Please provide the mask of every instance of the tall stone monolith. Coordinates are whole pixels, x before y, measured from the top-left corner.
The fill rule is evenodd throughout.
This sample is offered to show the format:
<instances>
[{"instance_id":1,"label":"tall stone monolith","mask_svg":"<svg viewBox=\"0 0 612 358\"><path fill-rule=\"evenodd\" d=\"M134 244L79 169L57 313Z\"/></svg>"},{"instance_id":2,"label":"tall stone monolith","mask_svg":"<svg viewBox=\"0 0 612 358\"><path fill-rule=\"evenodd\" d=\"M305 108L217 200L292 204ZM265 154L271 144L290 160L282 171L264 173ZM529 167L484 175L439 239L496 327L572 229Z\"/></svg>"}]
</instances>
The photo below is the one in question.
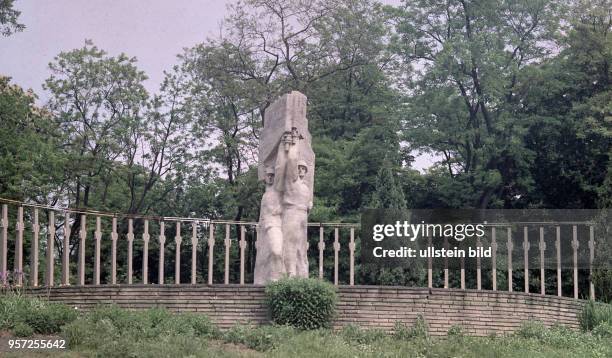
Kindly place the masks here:
<instances>
[{"instance_id":1,"label":"tall stone monolith","mask_svg":"<svg viewBox=\"0 0 612 358\"><path fill-rule=\"evenodd\" d=\"M258 177L266 183L266 190L262 198L258 230L256 263L255 268L255 284L263 284L287 276L308 277L307 242L307 216L313 204L314 161L314 153L311 146L311 136L308 130L308 121L306 117L306 96L299 92L293 91L282 96L269 106L265 113L264 124L260 139Z\"/></svg>"}]
</instances>

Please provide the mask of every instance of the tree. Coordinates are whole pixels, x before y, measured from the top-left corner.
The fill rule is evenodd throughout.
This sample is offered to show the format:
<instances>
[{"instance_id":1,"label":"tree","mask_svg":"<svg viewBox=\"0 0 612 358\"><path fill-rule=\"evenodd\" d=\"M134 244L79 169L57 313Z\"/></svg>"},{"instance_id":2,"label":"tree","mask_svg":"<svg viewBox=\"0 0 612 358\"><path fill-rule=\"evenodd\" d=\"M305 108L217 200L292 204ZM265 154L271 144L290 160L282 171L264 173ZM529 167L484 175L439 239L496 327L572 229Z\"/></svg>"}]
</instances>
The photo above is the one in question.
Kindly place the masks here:
<instances>
[{"instance_id":1,"label":"tree","mask_svg":"<svg viewBox=\"0 0 612 358\"><path fill-rule=\"evenodd\" d=\"M396 10L397 49L407 62L418 68L420 74L409 79L411 94L409 117L404 121L406 138L414 149L425 148L441 154L449 176L469 183L474 189L472 198L462 206L486 207L513 206L513 200L528 190L531 184L528 169L530 154L523 146L524 124L517 120L515 114L518 99L515 94L518 74L526 65L542 60L550 55L561 12L560 2L519 0L513 1L466 1L453 2L410 1Z\"/></svg>"},{"instance_id":2,"label":"tree","mask_svg":"<svg viewBox=\"0 0 612 358\"><path fill-rule=\"evenodd\" d=\"M7 37L17 32L23 31L26 26L18 22L18 17L20 16L21 12L13 8L14 0L0 0L0 34Z\"/></svg>"},{"instance_id":3,"label":"tree","mask_svg":"<svg viewBox=\"0 0 612 358\"><path fill-rule=\"evenodd\" d=\"M242 178L256 162L258 136L267 108L272 101L289 90L299 89L309 97L309 120L311 132L320 142L327 135L340 144L340 139L354 140L361 131L374 123L374 117L384 118L390 122L397 121L397 116L390 115L396 110L396 93L388 87L391 82L387 76L387 68L394 66L393 56L386 48L388 24L383 20L385 14L379 6L370 1L345 0L340 2L322 1L260 1L251 0L235 3L219 40L209 40L189 50L182 56L180 70L185 76L189 87L187 103L194 125L195 137L203 139L197 146L204 148L196 155L202 165L215 171L226 180L228 189L234 187ZM325 176L324 171L346 166L336 161L331 166L317 166L317 175ZM254 212L232 199L238 205L235 212L224 214L242 219L244 210ZM352 198L346 198L341 213L357 210L361 204L347 204ZM317 156L324 155L316 141L313 147ZM372 181L378 170L377 165L371 172ZM235 187L228 192L238 193ZM336 200L323 200L328 204ZM259 195L259 191L253 191L253 195ZM315 183L317 190L322 187Z\"/></svg>"},{"instance_id":4,"label":"tree","mask_svg":"<svg viewBox=\"0 0 612 358\"><path fill-rule=\"evenodd\" d=\"M536 154L531 169L535 183L535 190L524 199L536 205L557 208L606 208L610 206L612 195L610 191L612 158L610 116L612 91L610 86L612 51L611 23L612 19L609 9L598 3L577 3L573 12L576 16L562 41L563 49L557 56L537 66L532 66L519 77L517 93L522 99L522 111L530 123L525 145Z\"/></svg>"},{"instance_id":5,"label":"tree","mask_svg":"<svg viewBox=\"0 0 612 358\"><path fill-rule=\"evenodd\" d=\"M52 119L50 113L34 104L36 96L31 90L25 91L20 87L10 83L10 77L0 77L0 117L1 121L0 132L0 196L20 200L28 201L45 202L50 199L53 201L51 194L59 188L62 177L62 167L65 163L65 159L60 150L60 142L61 134Z\"/></svg>"},{"instance_id":6,"label":"tree","mask_svg":"<svg viewBox=\"0 0 612 358\"><path fill-rule=\"evenodd\" d=\"M406 210L406 202L404 194L398 185L392 169L388 163L383 163L383 164L376 178L376 188L373 195L371 204L372 208Z\"/></svg>"}]
</instances>

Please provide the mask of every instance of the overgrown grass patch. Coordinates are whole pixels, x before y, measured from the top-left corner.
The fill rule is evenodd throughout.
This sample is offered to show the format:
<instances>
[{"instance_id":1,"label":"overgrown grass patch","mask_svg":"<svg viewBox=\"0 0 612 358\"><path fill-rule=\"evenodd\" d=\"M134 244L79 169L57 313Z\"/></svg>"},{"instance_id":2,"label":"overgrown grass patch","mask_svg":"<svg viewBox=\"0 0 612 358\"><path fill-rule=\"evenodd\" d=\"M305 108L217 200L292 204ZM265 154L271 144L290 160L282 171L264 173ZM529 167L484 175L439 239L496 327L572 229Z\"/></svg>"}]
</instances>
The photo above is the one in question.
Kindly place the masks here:
<instances>
[{"instance_id":1,"label":"overgrown grass patch","mask_svg":"<svg viewBox=\"0 0 612 358\"><path fill-rule=\"evenodd\" d=\"M612 325L612 304L589 301L583 308L579 317L581 328L585 331L591 331L599 325L604 324Z\"/></svg>"},{"instance_id":2,"label":"overgrown grass patch","mask_svg":"<svg viewBox=\"0 0 612 358\"><path fill-rule=\"evenodd\" d=\"M270 325L257 327L238 325L224 332L219 331L205 315L187 313L175 314L161 308L139 311L132 311L113 306L101 306L87 313L77 313L69 307L23 297L1 297L2 309L0 319L5 330L10 328L15 336L28 336L35 330L26 322L39 322L40 318L11 321L24 312L28 318L35 312L45 312L43 317L52 317L55 325L65 321L59 335L67 340L70 352L92 357L324 357L506 357L510 358L539 357L612 357L612 326L604 320L591 331L572 330L562 326L545 327L541 322L527 322L514 334L502 336L469 337L460 326L450 327L448 337L433 337L429 335L427 322L421 316L411 325L397 323L393 332L349 326L339 330L321 329L302 330L286 326ZM55 309L59 312L46 312Z\"/></svg>"},{"instance_id":3,"label":"overgrown grass patch","mask_svg":"<svg viewBox=\"0 0 612 358\"><path fill-rule=\"evenodd\" d=\"M75 309L62 304L49 302L41 299L10 293L11 294L0 295L0 330L6 330L14 332L18 336L25 337L30 336L35 333L44 334L52 334L60 332L62 326L77 319L78 313Z\"/></svg>"},{"instance_id":4,"label":"overgrown grass patch","mask_svg":"<svg viewBox=\"0 0 612 358\"><path fill-rule=\"evenodd\" d=\"M168 349L187 355L207 347L209 339L214 339L220 337L220 332L205 315L188 313L173 314L164 309L158 308L141 311L130 311L114 306L100 306L71 323L63 327L62 333L71 348L87 350L106 357L138 356L149 346L158 346L160 351ZM155 354L151 352L155 356L165 356Z\"/></svg>"}]
</instances>

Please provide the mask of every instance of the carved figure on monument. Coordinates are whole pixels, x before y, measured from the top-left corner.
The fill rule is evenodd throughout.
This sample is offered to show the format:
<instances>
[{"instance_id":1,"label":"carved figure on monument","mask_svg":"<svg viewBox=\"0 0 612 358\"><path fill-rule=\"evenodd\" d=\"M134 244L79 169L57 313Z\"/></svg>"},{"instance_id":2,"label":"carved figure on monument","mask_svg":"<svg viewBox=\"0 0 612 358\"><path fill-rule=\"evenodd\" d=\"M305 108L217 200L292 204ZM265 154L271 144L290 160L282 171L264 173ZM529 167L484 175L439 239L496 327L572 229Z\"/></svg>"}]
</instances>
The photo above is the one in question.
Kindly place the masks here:
<instances>
[{"instance_id":1,"label":"carved figure on monument","mask_svg":"<svg viewBox=\"0 0 612 358\"><path fill-rule=\"evenodd\" d=\"M307 246L307 215L312 206L314 174L314 153L311 146L311 138L306 117L306 97L299 92L294 91L281 97L269 106L265 114L264 127L260 138L258 175L260 180L266 180L266 191L262 199L257 244L257 252L255 270L255 284L262 284L276 280L284 275L308 277ZM282 265L278 265L278 252L280 246ZM280 207L281 214L277 215L278 210L271 210L271 206ZM273 174L274 184L270 184L270 174ZM278 201L278 206L269 204Z\"/></svg>"},{"instance_id":2,"label":"carved figure on monument","mask_svg":"<svg viewBox=\"0 0 612 358\"><path fill-rule=\"evenodd\" d=\"M261 201L260 212L260 216L258 228L257 251L258 255L255 267L254 280L254 284L262 284L279 279L285 272L283 258L282 210L281 195L274 187L274 182L275 172L273 167L266 168L266 189Z\"/></svg>"},{"instance_id":3,"label":"carved figure on monument","mask_svg":"<svg viewBox=\"0 0 612 358\"><path fill-rule=\"evenodd\" d=\"M283 192L282 206L283 258L286 273L290 276L308 277L307 242L307 219L308 213L312 207L312 196L309 188L303 180L309 169L305 161L297 159L298 142L300 138L298 131L294 129L284 135L282 140L283 146L279 148L276 171L283 174L276 180L275 187Z\"/></svg>"}]
</instances>

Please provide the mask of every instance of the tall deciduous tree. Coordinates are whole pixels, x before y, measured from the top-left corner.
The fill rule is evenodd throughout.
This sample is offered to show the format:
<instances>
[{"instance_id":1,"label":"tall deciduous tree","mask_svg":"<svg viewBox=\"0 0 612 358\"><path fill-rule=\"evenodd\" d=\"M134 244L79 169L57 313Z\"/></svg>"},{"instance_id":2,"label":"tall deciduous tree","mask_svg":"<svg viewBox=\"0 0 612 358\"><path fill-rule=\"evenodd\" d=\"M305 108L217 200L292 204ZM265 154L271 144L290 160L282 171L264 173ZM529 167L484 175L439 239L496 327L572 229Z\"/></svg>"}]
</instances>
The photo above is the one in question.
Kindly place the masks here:
<instances>
[{"instance_id":1,"label":"tall deciduous tree","mask_svg":"<svg viewBox=\"0 0 612 358\"><path fill-rule=\"evenodd\" d=\"M239 192L236 188L237 181L257 183L244 177L250 174L249 168L256 163L258 135L267 108L272 100L290 90L300 90L309 97L309 121L311 131L318 141L329 135L334 141L330 145L341 145L341 140L354 141L360 131L374 123L374 118L396 121L397 117L392 115L397 107L395 92L389 88L388 69L395 65L394 56L386 47L389 26L382 8L371 1L317 1L307 2L292 0L263 1L249 0L235 3L230 9L232 13L227 19L219 40L210 40L187 51L182 57L181 71L186 75L190 88L187 103L195 125L196 137L201 139L198 157L201 162L227 180L230 196L236 198ZM342 212L355 211L360 207L362 201L347 197ZM326 176L325 170L335 171L343 166L334 159L334 164L317 167L318 175ZM243 217L244 210L254 212L232 199L237 205L237 212L225 214L238 218ZM375 168L366 168L373 182L379 169L379 162ZM318 143L313 143L316 155L325 156ZM337 193L329 193L335 197L324 201L327 205L336 200ZM349 170L345 173L336 173L344 176L355 174ZM259 196L260 192L251 187L254 196ZM348 187L341 192L352 192ZM387 145L380 140L377 145ZM396 148L397 142L388 148ZM390 124L396 130L398 125Z\"/></svg>"},{"instance_id":2,"label":"tall deciduous tree","mask_svg":"<svg viewBox=\"0 0 612 358\"><path fill-rule=\"evenodd\" d=\"M83 48L60 53L49 66L52 74L46 81L44 86L51 94L49 106L67 137L63 146L70 157L70 164L66 170L69 190L69 204L84 207L89 205L93 190L100 200L97 205L105 203L105 188L111 183L97 183L100 177L109 177L113 169L114 162L125 158L126 151L130 146L130 134L142 124L143 111L148 95L142 84L146 77L135 65L135 58L129 58L123 54L116 57L110 57L88 40Z\"/></svg>"},{"instance_id":3,"label":"tall deciduous tree","mask_svg":"<svg viewBox=\"0 0 612 358\"><path fill-rule=\"evenodd\" d=\"M562 40L563 50L555 57L538 66L533 66L523 73L518 82L518 94L522 99L522 111L529 121L529 131L526 137L526 146L536 154L531 170L536 188L524 199L534 205L557 208L608 208L612 202L612 145L612 100L611 76L612 48L612 13L604 2L579 2L571 13L578 15L570 22L570 27Z\"/></svg>"},{"instance_id":4,"label":"tall deciduous tree","mask_svg":"<svg viewBox=\"0 0 612 358\"><path fill-rule=\"evenodd\" d=\"M65 163L65 159L60 149L61 134L53 121L50 113L35 105L36 95L30 90L25 92L21 87L10 83L9 77L0 77L0 197L6 197L18 200L44 202L53 201L57 198L53 194L59 189L63 175L62 167Z\"/></svg>"},{"instance_id":5,"label":"tall deciduous tree","mask_svg":"<svg viewBox=\"0 0 612 358\"><path fill-rule=\"evenodd\" d=\"M462 206L488 207L493 206L512 206L513 200L526 192L531 184L528 171L529 153L523 145L524 126L514 113L517 104L516 87L518 73L528 64L540 61L552 54L561 11L561 2L521 0L505 1L478 1L434 2L424 1L407 1L397 12L398 51L420 71L420 76L413 77L409 116L405 121L407 138L414 148L429 148L443 156L442 162L447 169L448 175L459 181L467 182L473 189L473 198Z\"/></svg>"}]
</instances>

